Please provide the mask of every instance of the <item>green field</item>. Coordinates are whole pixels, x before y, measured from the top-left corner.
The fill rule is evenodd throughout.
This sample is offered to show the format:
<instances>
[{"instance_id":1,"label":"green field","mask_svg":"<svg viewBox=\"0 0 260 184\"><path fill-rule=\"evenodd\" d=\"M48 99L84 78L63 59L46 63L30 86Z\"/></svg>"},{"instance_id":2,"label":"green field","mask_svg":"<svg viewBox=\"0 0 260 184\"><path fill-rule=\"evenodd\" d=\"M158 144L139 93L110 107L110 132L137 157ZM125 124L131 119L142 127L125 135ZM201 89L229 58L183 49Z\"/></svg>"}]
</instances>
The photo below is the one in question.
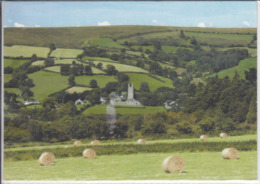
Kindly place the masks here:
<instances>
[{"instance_id":1,"label":"green field","mask_svg":"<svg viewBox=\"0 0 260 184\"><path fill-rule=\"evenodd\" d=\"M224 78L226 76L230 76L228 77L233 78L234 75L237 70L238 73L242 79L245 79L245 71L249 71L250 68L256 68L257 66L257 59L255 58L249 58L247 59L241 60L239 63L239 65L228 69L223 70L217 73L207 76L207 77L211 77L217 75L218 75L219 78Z\"/></svg>"},{"instance_id":2,"label":"green field","mask_svg":"<svg viewBox=\"0 0 260 184\"><path fill-rule=\"evenodd\" d=\"M47 57L48 51L49 53L49 48L45 47L37 47L27 46L19 45L15 45L10 47L4 46L4 56L11 57L19 57L21 56L26 57L30 57L34 54L35 54L39 57Z\"/></svg>"},{"instance_id":3,"label":"green field","mask_svg":"<svg viewBox=\"0 0 260 184\"><path fill-rule=\"evenodd\" d=\"M28 60L13 59L6 59L5 57L4 62L4 67L8 67L9 66L13 68L17 68L18 67L24 63L28 61Z\"/></svg>"},{"instance_id":4,"label":"green field","mask_svg":"<svg viewBox=\"0 0 260 184\"><path fill-rule=\"evenodd\" d=\"M196 84L196 85L200 83L205 84L207 83L200 78L193 78L193 79L190 83Z\"/></svg>"},{"instance_id":5,"label":"green field","mask_svg":"<svg viewBox=\"0 0 260 184\"><path fill-rule=\"evenodd\" d=\"M116 70L118 70L120 72L138 72L147 73L149 72L141 68L135 66L127 65L116 63L108 62L98 61L94 61L94 64L97 65L98 63L102 63L104 65L102 66L105 70L107 65L111 65L115 66Z\"/></svg>"},{"instance_id":6,"label":"green field","mask_svg":"<svg viewBox=\"0 0 260 184\"><path fill-rule=\"evenodd\" d=\"M48 71L60 73L60 66L50 66L52 67L48 67L43 70L46 70Z\"/></svg>"},{"instance_id":7,"label":"green field","mask_svg":"<svg viewBox=\"0 0 260 184\"><path fill-rule=\"evenodd\" d=\"M109 58L97 57L91 57L85 56L84 55L83 60L88 60L101 61L114 62L118 62L116 61L115 61Z\"/></svg>"},{"instance_id":8,"label":"green field","mask_svg":"<svg viewBox=\"0 0 260 184\"><path fill-rule=\"evenodd\" d=\"M257 57L257 49L255 48L241 47L233 47L229 48L217 48L216 50L220 51L224 51L234 49L244 49L248 50L249 55L252 57Z\"/></svg>"},{"instance_id":9,"label":"green field","mask_svg":"<svg viewBox=\"0 0 260 184\"><path fill-rule=\"evenodd\" d=\"M116 82L116 80L114 76L100 75L86 76L87 75L83 76L76 76L75 78L76 84L80 85L89 86L89 84L91 80L95 80L97 81L97 85L101 88L105 87L105 85L109 82Z\"/></svg>"},{"instance_id":10,"label":"green field","mask_svg":"<svg viewBox=\"0 0 260 184\"><path fill-rule=\"evenodd\" d=\"M85 44L85 46L89 46L93 45L101 47L120 48L118 49L123 48L127 48L123 46L114 41L110 38L94 38L94 39L86 41Z\"/></svg>"},{"instance_id":11,"label":"green field","mask_svg":"<svg viewBox=\"0 0 260 184\"><path fill-rule=\"evenodd\" d=\"M257 151L251 151L249 152L239 152L239 160L224 160L221 156L221 152L181 153L176 152L172 153L156 153L124 155L97 156L95 159L84 159L83 157L67 158L59 158L55 160L55 165L47 167L40 166L37 160L10 162L4 162L4 179L7 180L79 180L83 181L96 180L256 180L257 170L257 162L256 164L257 155ZM185 161L186 166L184 173L165 173L162 168L161 165L164 159L172 155L181 156Z\"/></svg>"},{"instance_id":12,"label":"green field","mask_svg":"<svg viewBox=\"0 0 260 184\"><path fill-rule=\"evenodd\" d=\"M74 61L78 64L80 64L82 63L74 59L57 59L59 60L55 60L55 64L72 64L73 60Z\"/></svg>"},{"instance_id":13,"label":"green field","mask_svg":"<svg viewBox=\"0 0 260 184\"><path fill-rule=\"evenodd\" d=\"M85 91L92 90L92 88L84 87L76 86L74 86L66 90L67 93L71 93L71 94L75 92L77 93L81 93Z\"/></svg>"},{"instance_id":14,"label":"green field","mask_svg":"<svg viewBox=\"0 0 260 184\"><path fill-rule=\"evenodd\" d=\"M38 61L34 61L32 64L32 66L44 66L44 60L36 60Z\"/></svg>"},{"instance_id":15,"label":"green field","mask_svg":"<svg viewBox=\"0 0 260 184\"><path fill-rule=\"evenodd\" d=\"M84 51L83 50L77 49L70 49L59 48L55 49L54 51L52 51L51 55L52 57L63 58L75 58L80 54Z\"/></svg>"},{"instance_id":16,"label":"green field","mask_svg":"<svg viewBox=\"0 0 260 184\"><path fill-rule=\"evenodd\" d=\"M35 85L31 90L32 90L34 94L34 98L38 100L39 101L41 101L49 95L53 93L61 90L66 88L68 85L68 76L63 76L57 73L50 72L46 71L40 71L28 75L29 78L33 79L33 81Z\"/></svg>"},{"instance_id":17,"label":"green field","mask_svg":"<svg viewBox=\"0 0 260 184\"><path fill-rule=\"evenodd\" d=\"M23 92L18 88L4 88L4 90L10 93L14 93L18 95L19 95Z\"/></svg>"},{"instance_id":18,"label":"green field","mask_svg":"<svg viewBox=\"0 0 260 184\"><path fill-rule=\"evenodd\" d=\"M12 74L4 74L4 82L7 82L11 80L13 76Z\"/></svg>"},{"instance_id":19,"label":"green field","mask_svg":"<svg viewBox=\"0 0 260 184\"><path fill-rule=\"evenodd\" d=\"M184 47L168 46L163 45L162 48L162 50L168 53L177 53L175 52L179 49L184 49L193 50L190 48ZM154 47L152 46L143 46L135 45L130 47L136 49L142 48L142 49L144 53L146 49L147 51L147 49L151 51L154 51Z\"/></svg>"},{"instance_id":20,"label":"green field","mask_svg":"<svg viewBox=\"0 0 260 184\"><path fill-rule=\"evenodd\" d=\"M158 89L156 88L163 87L168 87L173 88L172 81L170 79L159 76L155 76L157 77L164 81L164 82L161 81L153 78L145 74L133 73L126 73L129 77L130 78L130 82L133 83L135 88L139 90L142 82L147 82L149 85L151 91L154 91Z\"/></svg>"}]
</instances>

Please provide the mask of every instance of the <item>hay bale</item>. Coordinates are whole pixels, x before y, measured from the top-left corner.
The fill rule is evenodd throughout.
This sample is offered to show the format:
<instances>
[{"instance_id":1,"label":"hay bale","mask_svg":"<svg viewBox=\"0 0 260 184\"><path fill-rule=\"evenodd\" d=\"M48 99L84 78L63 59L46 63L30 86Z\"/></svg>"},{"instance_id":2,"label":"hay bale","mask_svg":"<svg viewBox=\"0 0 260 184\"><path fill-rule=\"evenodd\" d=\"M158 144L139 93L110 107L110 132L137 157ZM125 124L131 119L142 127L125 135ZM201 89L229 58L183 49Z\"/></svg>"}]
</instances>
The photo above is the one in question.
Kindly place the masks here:
<instances>
[{"instance_id":1,"label":"hay bale","mask_svg":"<svg viewBox=\"0 0 260 184\"><path fill-rule=\"evenodd\" d=\"M200 138L200 140L204 140L202 141L208 140L208 136L206 135L201 135Z\"/></svg>"},{"instance_id":2,"label":"hay bale","mask_svg":"<svg viewBox=\"0 0 260 184\"><path fill-rule=\"evenodd\" d=\"M99 140L95 140L91 142L90 145L91 145L95 146L100 145L100 141Z\"/></svg>"},{"instance_id":3,"label":"hay bale","mask_svg":"<svg viewBox=\"0 0 260 184\"><path fill-rule=\"evenodd\" d=\"M77 146L81 146L81 142L82 141L78 140L74 142L74 145Z\"/></svg>"},{"instance_id":4,"label":"hay bale","mask_svg":"<svg viewBox=\"0 0 260 184\"><path fill-rule=\"evenodd\" d=\"M90 158L95 158L96 156L96 152L92 149L85 149L83 152L83 157L85 158L92 159Z\"/></svg>"},{"instance_id":5,"label":"hay bale","mask_svg":"<svg viewBox=\"0 0 260 184\"><path fill-rule=\"evenodd\" d=\"M144 139L140 139L136 142L139 144L146 144L146 141Z\"/></svg>"},{"instance_id":6,"label":"hay bale","mask_svg":"<svg viewBox=\"0 0 260 184\"><path fill-rule=\"evenodd\" d=\"M171 156L167 157L164 161L163 160L162 167L165 172L175 173L179 172L183 172L185 168L185 163L184 159L179 156Z\"/></svg>"},{"instance_id":7,"label":"hay bale","mask_svg":"<svg viewBox=\"0 0 260 184\"><path fill-rule=\"evenodd\" d=\"M220 138L226 138L227 136L227 134L225 133L220 133Z\"/></svg>"},{"instance_id":8,"label":"hay bale","mask_svg":"<svg viewBox=\"0 0 260 184\"><path fill-rule=\"evenodd\" d=\"M222 155L224 159L237 159L238 157L238 150L234 148L226 148L222 151Z\"/></svg>"},{"instance_id":9,"label":"hay bale","mask_svg":"<svg viewBox=\"0 0 260 184\"><path fill-rule=\"evenodd\" d=\"M69 145L67 145L63 148L71 148L71 146Z\"/></svg>"},{"instance_id":10,"label":"hay bale","mask_svg":"<svg viewBox=\"0 0 260 184\"><path fill-rule=\"evenodd\" d=\"M46 152L42 153L38 160L40 164L40 165L44 166L48 166L53 164L55 160L55 155L53 153L49 152Z\"/></svg>"}]
</instances>

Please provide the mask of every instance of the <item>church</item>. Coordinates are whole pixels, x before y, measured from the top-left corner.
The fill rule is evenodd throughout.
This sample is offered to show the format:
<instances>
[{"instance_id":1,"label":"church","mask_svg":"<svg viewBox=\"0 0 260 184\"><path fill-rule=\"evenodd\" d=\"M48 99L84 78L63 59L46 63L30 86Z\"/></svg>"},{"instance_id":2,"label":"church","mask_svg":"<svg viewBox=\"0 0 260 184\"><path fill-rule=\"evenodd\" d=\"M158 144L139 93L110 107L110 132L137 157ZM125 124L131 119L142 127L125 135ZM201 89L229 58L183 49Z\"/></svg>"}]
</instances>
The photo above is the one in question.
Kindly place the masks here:
<instances>
[{"instance_id":1,"label":"church","mask_svg":"<svg viewBox=\"0 0 260 184\"><path fill-rule=\"evenodd\" d=\"M139 107L143 107L141 103L138 100L134 99L134 88L133 84L129 83L128 86L128 90L127 97L126 101L121 100L124 98L121 96L119 96L117 95L113 97L111 97L110 101L110 105L113 106L126 106Z\"/></svg>"}]
</instances>

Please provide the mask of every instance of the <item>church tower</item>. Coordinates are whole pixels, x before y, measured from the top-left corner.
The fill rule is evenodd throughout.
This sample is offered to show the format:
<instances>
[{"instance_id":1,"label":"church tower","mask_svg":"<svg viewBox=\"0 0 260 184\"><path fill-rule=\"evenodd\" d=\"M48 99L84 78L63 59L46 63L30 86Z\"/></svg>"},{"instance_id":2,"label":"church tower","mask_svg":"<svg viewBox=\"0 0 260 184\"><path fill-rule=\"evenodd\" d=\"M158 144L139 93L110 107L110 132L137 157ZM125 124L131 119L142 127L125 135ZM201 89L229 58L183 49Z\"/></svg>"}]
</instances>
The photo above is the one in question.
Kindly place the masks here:
<instances>
[{"instance_id":1,"label":"church tower","mask_svg":"<svg viewBox=\"0 0 260 184\"><path fill-rule=\"evenodd\" d=\"M129 83L128 86L128 96L127 100L131 100L134 99L134 88L133 84Z\"/></svg>"}]
</instances>

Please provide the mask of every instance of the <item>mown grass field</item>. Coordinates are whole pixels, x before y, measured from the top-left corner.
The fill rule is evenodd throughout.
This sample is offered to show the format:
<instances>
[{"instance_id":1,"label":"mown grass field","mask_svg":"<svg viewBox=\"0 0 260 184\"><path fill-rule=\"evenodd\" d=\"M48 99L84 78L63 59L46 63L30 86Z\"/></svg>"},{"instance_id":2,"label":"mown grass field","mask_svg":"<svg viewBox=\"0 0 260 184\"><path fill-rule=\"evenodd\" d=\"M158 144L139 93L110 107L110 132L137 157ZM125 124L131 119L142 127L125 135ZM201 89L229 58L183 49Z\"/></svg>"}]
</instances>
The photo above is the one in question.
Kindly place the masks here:
<instances>
[{"instance_id":1,"label":"mown grass field","mask_svg":"<svg viewBox=\"0 0 260 184\"><path fill-rule=\"evenodd\" d=\"M50 66L52 67L48 67L43 70L54 72L60 73L60 66Z\"/></svg>"},{"instance_id":2,"label":"mown grass field","mask_svg":"<svg viewBox=\"0 0 260 184\"><path fill-rule=\"evenodd\" d=\"M38 61L34 61L32 64L32 66L44 66L44 60L36 60Z\"/></svg>"},{"instance_id":3,"label":"mown grass field","mask_svg":"<svg viewBox=\"0 0 260 184\"><path fill-rule=\"evenodd\" d=\"M76 84L80 85L89 86L91 80L95 80L97 81L97 85L101 88L105 87L105 85L109 82L115 82L117 81L114 76L100 75L95 75L89 76L83 75L85 76L76 76L75 79Z\"/></svg>"},{"instance_id":4,"label":"mown grass field","mask_svg":"<svg viewBox=\"0 0 260 184\"><path fill-rule=\"evenodd\" d=\"M156 90L160 87L168 87L173 88L172 81L170 79L159 76L155 76L161 79L162 81L156 79L149 76L145 74L133 73L126 73L129 77L130 78L130 82L133 83L135 88L139 90L142 82L147 82L149 85L151 91L155 91ZM165 82L162 82L163 81Z\"/></svg>"},{"instance_id":5,"label":"mown grass field","mask_svg":"<svg viewBox=\"0 0 260 184\"><path fill-rule=\"evenodd\" d=\"M81 64L81 62L80 62L75 59L57 59L59 60L55 60L55 64L72 64L72 63L74 60L77 64Z\"/></svg>"},{"instance_id":6,"label":"mown grass field","mask_svg":"<svg viewBox=\"0 0 260 184\"><path fill-rule=\"evenodd\" d=\"M232 79L236 71L239 74L242 79L245 79L245 71L249 71L250 68L256 68L257 66L257 59L255 58L249 58L247 59L241 60L237 66L227 69L221 71L217 73L208 76L206 77L211 77L217 75L218 75L219 78L225 78L223 77L228 76Z\"/></svg>"},{"instance_id":7,"label":"mown grass field","mask_svg":"<svg viewBox=\"0 0 260 184\"><path fill-rule=\"evenodd\" d=\"M47 97L51 94L66 88L67 86L68 88L68 76L63 76L58 73L51 72L45 71L40 71L28 75L29 78L33 79L35 86L31 88L34 94L34 98L40 101Z\"/></svg>"},{"instance_id":8,"label":"mown grass field","mask_svg":"<svg viewBox=\"0 0 260 184\"><path fill-rule=\"evenodd\" d=\"M116 70L120 72L138 72L147 73L149 72L141 68L134 66L122 64L109 62L98 61L94 61L94 64L97 65L98 63L102 63L102 66L105 70L107 65L111 65L115 66Z\"/></svg>"},{"instance_id":9,"label":"mown grass field","mask_svg":"<svg viewBox=\"0 0 260 184\"><path fill-rule=\"evenodd\" d=\"M4 56L11 57L19 57L21 56L26 57L30 57L34 54L35 54L39 57L47 57L48 51L49 53L49 48L45 47L36 47L20 45L14 45L10 47L4 46Z\"/></svg>"},{"instance_id":10,"label":"mown grass field","mask_svg":"<svg viewBox=\"0 0 260 184\"><path fill-rule=\"evenodd\" d=\"M127 155L122 155L98 156L94 159L84 159L83 157L65 158L59 158L55 160L55 165L47 167L40 166L37 160L9 162L4 162L4 179L7 180L82 180L86 181L95 180L255 180L257 173L257 166L256 162L257 156L257 151L252 151L248 152L239 152L239 160L226 160L221 157L221 152L212 152L190 153L185 152L181 153L176 152L170 153L146 153ZM165 173L162 168L161 165L164 159L172 155L181 156L186 162L185 172L172 174L173 173Z\"/></svg>"},{"instance_id":11,"label":"mown grass field","mask_svg":"<svg viewBox=\"0 0 260 184\"><path fill-rule=\"evenodd\" d=\"M6 59L5 57L4 62L4 67L8 67L9 66L13 68L17 68L18 67L24 63L28 61L28 60L13 59Z\"/></svg>"},{"instance_id":12,"label":"mown grass field","mask_svg":"<svg viewBox=\"0 0 260 184\"><path fill-rule=\"evenodd\" d=\"M71 94L75 92L78 93L83 93L81 92L92 90L92 88L78 86L74 86L66 90L67 93L71 93Z\"/></svg>"},{"instance_id":13,"label":"mown grass field","mask_svg":"<svg viewBox=\"0 0 260 184\"><path fill-rule=\"evenodd\" d=\"M53 51L52 51L51 55L52 57L63 58L75 58L84 51L80 49L70 49L58 48L56 49Z\"/></svg>"}]
</instances>

